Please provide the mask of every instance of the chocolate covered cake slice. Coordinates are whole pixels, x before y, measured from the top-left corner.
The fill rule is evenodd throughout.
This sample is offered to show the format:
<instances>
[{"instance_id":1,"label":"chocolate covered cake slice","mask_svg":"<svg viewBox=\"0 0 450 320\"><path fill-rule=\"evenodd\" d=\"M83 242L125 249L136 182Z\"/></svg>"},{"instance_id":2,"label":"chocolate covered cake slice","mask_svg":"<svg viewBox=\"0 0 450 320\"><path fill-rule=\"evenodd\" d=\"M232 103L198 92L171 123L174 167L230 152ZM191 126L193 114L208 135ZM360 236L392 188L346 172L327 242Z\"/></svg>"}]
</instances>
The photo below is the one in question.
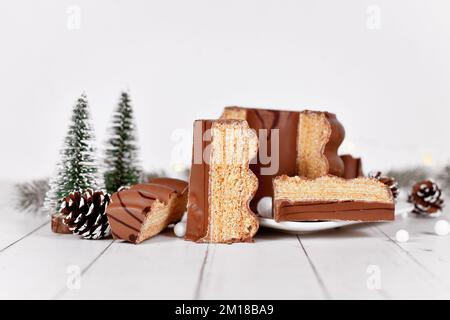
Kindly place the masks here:
<instances>
[{"instance_id":1,"label":"chocolate covered cake slice","mask_svg":"<svg viewBox=\"0 0 450 320\"><path fill-rule=\"evenodd\" d=\"M344 129L334 114L326 112L303 111L303 112L279 110L233 107L226 107L221 117L223 119L233 119L246 120L251 128L255 130L259 138L260 150L256 162L251 164L250 167L257 177L259 182L259 187L250 207L255 211L258 201L262 198L268 196L273 197L273 189L272 182L275 177L281 175L295 176L302 175L313 177L329 174L340 176L344 175L344 164L342 160L337 154L337 150L343 140L345 133Z\"/></svg>"},{"instance_id":2,"label":"chocolate covered cake slice","mask_svg":"<svg viewBox=\"0 0 450 320\"><path fill-rule=\"evenodd\" d=\"M148 183L138 184L131 187L117 192L112 195L110 203L106 210L112 233L114 239L118 239L128 241L137 244L159 233L172 223L178 222L186 210L187 202L188 186L187 182L181 180L169 178L157 178L149 181Z\"/></svg>"},{"instance_id":3,"label":"chocolate covered cake slice","mask_svg":"<svg viewBox=\"0 0 450 320\"><path fill-rule=\"evenodd\" d=\"M258 144L256 135L250 130L246 121L232 120L199 120L194 123L194 146L190 180L186 240L201 242L224 243L251 241L258 229L258 220L249 207L249 203L257 189L258 183L256 178L249 168L249 162L256 155Z\"/></svg>"},{"instance_id":4,"label":"chocolate covered cake slice","mask_svg":"<svg viewBox=\"0 0 450 320\"><path fill-rule=\"evenodd\" d=\"M394 200L391 191L387 186L375 179L369 178L357 178L348 180L329 175L313 179L283 176L277 177L274 181L274 220L279 221L310 221L333 220L364 221L381 221L394 220Z\"/></svg>"},{"instance_id":5,"label":"chocolate covered cake slice","mask_svg":"<svg viewBox=\"0 0 450 320\"><path fill-rule=\"evenodd\" d=\"M298 131L298 157L297 161L298 167L298 175L310 178L317 178L329 174L341 177L344 175L344 164L341 158L337 154L338 149L342 142L345 136L344 128L333 113L311 111L307 110L300 113Z\"/></svg>"}]
</instances>

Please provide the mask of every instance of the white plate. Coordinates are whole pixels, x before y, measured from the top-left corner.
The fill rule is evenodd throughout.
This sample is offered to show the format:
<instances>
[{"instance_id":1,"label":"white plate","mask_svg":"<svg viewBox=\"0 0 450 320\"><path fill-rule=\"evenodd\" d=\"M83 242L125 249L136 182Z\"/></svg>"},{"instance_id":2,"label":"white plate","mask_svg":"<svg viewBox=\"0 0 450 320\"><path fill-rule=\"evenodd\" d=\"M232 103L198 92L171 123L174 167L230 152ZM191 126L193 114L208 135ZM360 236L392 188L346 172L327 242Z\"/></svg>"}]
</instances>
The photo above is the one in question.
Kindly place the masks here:
<instances>
[{"instance_id":1,"label":"white plate","mask_svg":"<svg viewBox=\"0 0 450 320\"><path fill-rule=\"evenodd\" d=\"M364 223L368 222L354 221L328 221L318 222L314 221L308 222L276 222L272 219L259 217L259 222L262 227L270 228L296 234L312 232L325 230L357 224ZM402 201L396 204L395 215L401 215L409 213L413 207L411 204Z\"/></svg>"}]
</instances>

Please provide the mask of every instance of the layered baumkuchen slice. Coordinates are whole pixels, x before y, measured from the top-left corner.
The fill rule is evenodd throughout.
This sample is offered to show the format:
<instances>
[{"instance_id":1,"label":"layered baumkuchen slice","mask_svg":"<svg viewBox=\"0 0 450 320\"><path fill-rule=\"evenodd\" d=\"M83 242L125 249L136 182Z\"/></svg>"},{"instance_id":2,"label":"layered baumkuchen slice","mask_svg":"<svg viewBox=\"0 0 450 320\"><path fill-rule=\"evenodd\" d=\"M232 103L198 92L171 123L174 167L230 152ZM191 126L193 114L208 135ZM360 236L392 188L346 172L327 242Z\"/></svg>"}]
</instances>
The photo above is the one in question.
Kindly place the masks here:
<instances>
[{"instance_id":1,"label":"layered baumkuchen slice","mask_svg":"<svg viewBox=\"0 0 450 320\"><path fill-rule=\"evenodd\" d=\"M194 123L194 143L189 192L186 240L201 242L226 243L251 241L259 226L257 218L248 206L257 188L258 180L249 168L249 161L257 155L258 141L254 132L250 130L246 121L234 120L199 120Z\"/></svg>"},{"instance_id":2,"label":"layered baumkuchen slice","mask_svg":"<svg viewBox=\"0 0 450 320\"><path fill-rule=\"evenodd\" d=\"M380 181L370 178L357 178L348 180L332 176L325 176L314 179L303 178L298 176L294 177L281 176L274 179L274 220L279 221L313 221L336 220L361 221L383 221L394 220L394 200L390 189Z\"/></svg>"},{"instance_id":3,"label":"layered baumkuchen slice","mask_svg":"<svg viewBox=\"0 0 450 320\"><path fill-rule=\"evenodd\" d=\"M172 223L178 222L186 210L187 204L188 185L185 181L169 178L157 178L149 181L148 183L138 184L114 193L111 198L111 202L107 208L107 216L112 232L113 238L128 241L137 244L159 233Z\"/></svg>"},{"instance_id":4,"label":"layered baumkuchen slice","mask_svg":"<svg viewBox=\"0 0 450 320\"><path fill-rule=\"evenodd\" d=\"M275 177L281 175L295 176L300 175L313 178L328 174L343 176L344 172L344 164L341 158L337 155L337 151L345 136L344 128L337 119L335 115L327 112L303 111L302 112L278 110L246 108L238 107L226 107L221 117L223 119L235 119L246 120L251 128L255 130L259 138L260 148L256 162L252 163L250 167L259 180L259 187L251 206L254 211L258 202L262 197L273 196L272 182Z\"/></svg>"},{"instance_id":5,"label":"layered baumkuchen slice","mask_svg":"<svg viewBox=\"0 0 450 320\"><path fill-rule=\"evenodd\" d=\"M298 175L310 178L316 178L330 174L340 177L344 175L345 166L342 160L337 153L339 147L343 141L345 136L345 130L334 114L326 112L306 111L302 111L300 115L298 133Z\"/></svg>"}]
</instances>

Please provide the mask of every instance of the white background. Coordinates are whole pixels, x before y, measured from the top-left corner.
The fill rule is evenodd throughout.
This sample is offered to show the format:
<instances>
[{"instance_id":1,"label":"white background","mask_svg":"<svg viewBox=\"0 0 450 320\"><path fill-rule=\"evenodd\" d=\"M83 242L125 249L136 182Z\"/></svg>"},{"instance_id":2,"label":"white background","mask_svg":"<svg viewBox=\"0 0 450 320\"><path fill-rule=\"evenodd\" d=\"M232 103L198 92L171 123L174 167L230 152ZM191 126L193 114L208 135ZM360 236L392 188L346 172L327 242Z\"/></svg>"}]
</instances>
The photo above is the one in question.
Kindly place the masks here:
<instances>
[{"instance_id":1,"label":"white background","mask_svg":"<svg viewBox=\"0 0 450 320\"><path fill-rule=\"evenodd\" d=\"M171 168L175 142L170 139L174 132L189 132L194 118L216 118L226 104L291 109L308 108L335 112L346 128L348 138L343 149L364 157L365 169L402 167L425 163L440 166L450 159L449 135L450 69L450 1L377 0L367 1L355 0L331 1L221 0L117 1L5 0L0 3L0 105L2 117L0 124L0 179L24 179L47 176L52 172L68 123L73 103L83 90L89 98L98 145L102 146L107 126L121 90L129 88L136 114L144 168ZM79 29L73 25L73 8L80 10Z\"/></svg>"}]
</instances>

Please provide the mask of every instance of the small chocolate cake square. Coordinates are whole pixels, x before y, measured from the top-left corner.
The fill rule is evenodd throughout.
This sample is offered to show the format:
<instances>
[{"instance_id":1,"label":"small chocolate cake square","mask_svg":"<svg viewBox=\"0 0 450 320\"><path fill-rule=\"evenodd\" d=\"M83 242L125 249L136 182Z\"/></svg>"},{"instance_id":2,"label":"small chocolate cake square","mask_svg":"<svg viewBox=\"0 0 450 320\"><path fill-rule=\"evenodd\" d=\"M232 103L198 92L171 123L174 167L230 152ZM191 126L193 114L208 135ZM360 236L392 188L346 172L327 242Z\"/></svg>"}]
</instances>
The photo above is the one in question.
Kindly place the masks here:
<instances>
[{"instance_id":1,"label":"small chocolate cake square","mask_svg":"<svg viewBox=\"0 0 450 320\"><path fill-rule=\"evenodd\" d=\"M130 188L119 191L112 195L110 204L106 210L112 233L114 239L118 239L128 241L137 244L159 233L172 223L178 222L186 210L188 189L188 183L181 180L169 178L155 178L146 183L134 185Z\"/></svg>"}]
</instances>

